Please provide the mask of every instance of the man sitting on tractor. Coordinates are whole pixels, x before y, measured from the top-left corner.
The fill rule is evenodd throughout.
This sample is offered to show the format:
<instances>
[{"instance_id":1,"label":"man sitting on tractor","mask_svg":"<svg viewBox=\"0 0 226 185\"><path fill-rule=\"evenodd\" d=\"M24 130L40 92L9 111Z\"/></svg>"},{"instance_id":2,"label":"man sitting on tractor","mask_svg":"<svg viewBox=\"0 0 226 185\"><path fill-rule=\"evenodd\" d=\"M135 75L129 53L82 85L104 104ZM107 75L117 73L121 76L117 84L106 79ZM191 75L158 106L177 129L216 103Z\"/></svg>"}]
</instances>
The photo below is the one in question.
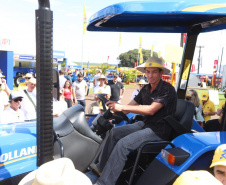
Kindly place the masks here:
<instances>
[{"instance_id":1,"label":"man sitting on tractor","mask_svg":"<svg viewBox=\"0 0 226 185\"><path fill-rule=\"evenodd\" d=\"M108 136L106 136L100 147L100 154L98 164L94 165L100 176L96 183L99 185L111 185L115 184L124 166L128 154L139 147L143 143L147 141L153 141L170 140L173 132L170 126L165 123L162 118L166 117L168 115L173 116L176 110L177 96L174 87L161 79L162 74L168 74L170 70L162 66L162 59L155 57L150 57L147 62L137 67L138 70L145 73L150 84L145 85L134 99L127 105L121 105L114 101L109 101L106 105L114 112L121 111L125 113L131 112L136 114L140 114L144 115L144 121L140 121L136 123L113 128Z\"/></svg>"}]
</instances>

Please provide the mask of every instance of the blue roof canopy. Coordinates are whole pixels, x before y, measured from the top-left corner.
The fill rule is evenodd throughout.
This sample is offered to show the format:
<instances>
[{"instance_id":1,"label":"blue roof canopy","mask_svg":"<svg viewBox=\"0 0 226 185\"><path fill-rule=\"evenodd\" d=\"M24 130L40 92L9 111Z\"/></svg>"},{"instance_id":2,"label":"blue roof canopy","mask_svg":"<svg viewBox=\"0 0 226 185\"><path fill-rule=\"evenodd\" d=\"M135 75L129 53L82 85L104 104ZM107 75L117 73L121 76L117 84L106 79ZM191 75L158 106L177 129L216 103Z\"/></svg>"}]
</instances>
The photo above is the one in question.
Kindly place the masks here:
<instances>
[{"instance_id":1,"label":"blue roof canopy","mask_svg":"<svg viewBox=\"0 0 226 185\"><path fill-rule=\"evenodd\" d=\"M89 21L87 28L88 31L104 31L127 32L156 32L179 33L186 33L190 27L198 24L202 24L202 32L214 31L224 29L226 28L226 0L158 0L150 0L148 1L137 1L120 3L109 6L99 11L92 16Z\"/></svg>"}]
</instances>

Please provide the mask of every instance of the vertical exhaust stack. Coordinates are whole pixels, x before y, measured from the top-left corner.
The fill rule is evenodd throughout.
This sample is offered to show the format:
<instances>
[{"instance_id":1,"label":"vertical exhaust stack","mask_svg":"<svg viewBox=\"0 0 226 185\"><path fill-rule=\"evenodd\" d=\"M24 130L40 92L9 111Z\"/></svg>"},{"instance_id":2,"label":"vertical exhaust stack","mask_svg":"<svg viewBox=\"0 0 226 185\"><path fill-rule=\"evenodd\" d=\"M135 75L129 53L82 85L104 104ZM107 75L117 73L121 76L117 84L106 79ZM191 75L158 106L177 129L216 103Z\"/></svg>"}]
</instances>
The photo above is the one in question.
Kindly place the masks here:
<instances>
[{"instance_id":1,"label":"vertical exhaust stack","mask_svg":"<svg viewBox=\"0 0 226 185\"><path fill-rule=\"evenodd\" d=\"M53 66L52 57L53 29L53 13L50 9L50 5L49 0L39 0L39 8L36 12L36 55L37 89L37 166L39 166L46 162L53 160L53 122L52 111L53 87L52 70Z\"/></svg>"}]
</instances>

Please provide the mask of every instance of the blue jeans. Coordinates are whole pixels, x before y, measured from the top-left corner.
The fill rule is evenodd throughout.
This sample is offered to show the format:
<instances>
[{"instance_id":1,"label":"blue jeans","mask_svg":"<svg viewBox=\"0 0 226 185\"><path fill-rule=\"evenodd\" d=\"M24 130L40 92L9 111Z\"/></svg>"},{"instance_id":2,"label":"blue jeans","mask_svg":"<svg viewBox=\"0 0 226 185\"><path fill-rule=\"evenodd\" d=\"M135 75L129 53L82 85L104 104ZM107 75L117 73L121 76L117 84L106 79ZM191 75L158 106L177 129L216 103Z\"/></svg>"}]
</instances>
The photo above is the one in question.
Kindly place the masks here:
<instances>
[{"instance_id":1,"label":"blue jeans","mask_svg":"<svg viewBox=\"0 0 226 185\"><path fill-rule=\"evenodd\" d=\"M104 139L103 144L105 146L100 146L101 150L99 158L99 162L97 166L102 173L101 174L96 183L98 185L114 185L122 171L124 166L127 159L127 155L132 151L136 149L143 143L149 141L158 141L163 140L157 136L150 128L143 129L144 123L140 121L140 122L123 126L121 127L117 127L113 128L108 136Z\"/></svg>"},{"instance_id":2,"label":"blue jeans","mask_svg":"<svg viewBox=\"0 0 226 185\"><path fill-rule=\"evenodd\" d=\"M85 112L86 104L85 100L77 100L78 104L82 105L84 109Z\"/></svg>"}]
</instances>

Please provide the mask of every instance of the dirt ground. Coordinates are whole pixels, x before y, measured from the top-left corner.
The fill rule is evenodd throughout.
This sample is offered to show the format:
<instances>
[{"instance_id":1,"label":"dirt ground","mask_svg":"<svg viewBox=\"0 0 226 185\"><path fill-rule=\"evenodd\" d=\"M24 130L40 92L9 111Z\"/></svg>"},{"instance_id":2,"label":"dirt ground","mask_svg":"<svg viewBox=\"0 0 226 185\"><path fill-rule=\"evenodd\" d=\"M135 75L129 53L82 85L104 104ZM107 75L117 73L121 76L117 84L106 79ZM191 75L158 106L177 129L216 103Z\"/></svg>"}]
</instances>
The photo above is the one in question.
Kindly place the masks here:
<instances>
[{"instance_id":1,"label":"dirt ground","mask_svg":"<svg viewBox=\"0 0 226 185\"><path fill-rule=\"evenodd\" d=\"M121 101L121 104L128 104L131 100L131 98L133 91L137 89L137 87L127 87L126 89L125 87L125 92ZM88 108L90 104L94 102L93 97L95 96L92 94L88 94L90 95L86 96L86 113L88 112Z\"/></svg>"}]
</instances>

